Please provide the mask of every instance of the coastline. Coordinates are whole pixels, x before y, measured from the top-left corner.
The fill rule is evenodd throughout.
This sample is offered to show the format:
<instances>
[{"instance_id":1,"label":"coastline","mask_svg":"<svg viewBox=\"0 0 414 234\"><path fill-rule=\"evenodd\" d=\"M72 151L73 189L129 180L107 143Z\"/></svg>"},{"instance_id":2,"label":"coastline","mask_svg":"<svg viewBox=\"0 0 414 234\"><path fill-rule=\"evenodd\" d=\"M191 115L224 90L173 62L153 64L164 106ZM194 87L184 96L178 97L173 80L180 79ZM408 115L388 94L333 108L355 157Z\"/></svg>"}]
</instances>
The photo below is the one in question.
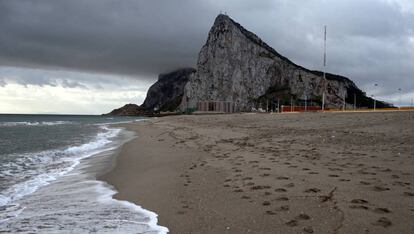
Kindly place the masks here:
<instances>
[{"instance_id":1,"label":"coastline","mask_svg":"<svg viewBox=\"0 0 414 234\"><path fill-rule=\"evenodd\" d=\"M132 202L158 214L158 225L167 227L171 233L363 233L410 233L414 228L410 221L414 216L414 207L406 206L412 201L414 180L412 172L414 159L409 154L413 151L412 134L408 130L414 126L412 112L396 113L315 113L292 115L268 115L240 114L213 116L176 116L157 118L138 123L122 124L127 130L136 132L138 137L123 145L112 170L99 178L114 186L118 192L113 198Z\"/></svg>"},{"instance_id":2,"label":"coastline","mask_svg":"<svg viewBox=\"0 0 414 234\"><path fill-rule=\"evenodd\" d=\"M101 124L93 125L87 124L87 126L94 126L99 129L91 138L81 144L67 145L64 150L48 150L38 156L60 156L65 164L59 163L51 164L43 163L42 166L48 166L52 169L48 171L44 170L39 176L31 178L28 182L23 182L14 186L31 185L26 187L30 193L20 194L16 192L20 197L1 207L0 218L0 232L51 233L72 232L77 233L92 232L111 233L115 230L120 233L166 233L167 229L157 225L157 215L131 202L114 199L113 196L117 191L110 185L96 178L109 171L114 164L115 157L123 144L134 138L132 133L111 124Z\"/></svg>"}]
</instances>

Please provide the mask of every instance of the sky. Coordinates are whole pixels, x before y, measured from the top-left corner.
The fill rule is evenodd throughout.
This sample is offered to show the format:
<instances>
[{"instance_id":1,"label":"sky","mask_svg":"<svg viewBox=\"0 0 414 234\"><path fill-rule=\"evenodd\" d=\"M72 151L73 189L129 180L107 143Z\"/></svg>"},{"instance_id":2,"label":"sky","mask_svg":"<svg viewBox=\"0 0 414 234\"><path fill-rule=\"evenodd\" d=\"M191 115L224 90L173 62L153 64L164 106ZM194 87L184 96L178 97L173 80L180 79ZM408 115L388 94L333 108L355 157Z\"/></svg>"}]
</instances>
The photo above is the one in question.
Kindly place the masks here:
<instances>
[{"instance_id":1,"label":"sky","mask_svg":"<svg viewBox=\"0 0 414 234\"><path fill-rule=\"evenodd\" d=\"M0 113L24 113L101 114L128 103L141 104L145 98L147 89L157 80L158 74L185 67L195 67L199 52L217 15L225 12L236 21L260 37L277 51L294 62L310 69L321 70L323 63L323 36L324 24L328 28L327 51L327 71L349 77L369 95L399 105L411 105L414 94L414 0L263 0L259 1L243 0L72 0L0 0Z\"/></svg>"}]
</instances>

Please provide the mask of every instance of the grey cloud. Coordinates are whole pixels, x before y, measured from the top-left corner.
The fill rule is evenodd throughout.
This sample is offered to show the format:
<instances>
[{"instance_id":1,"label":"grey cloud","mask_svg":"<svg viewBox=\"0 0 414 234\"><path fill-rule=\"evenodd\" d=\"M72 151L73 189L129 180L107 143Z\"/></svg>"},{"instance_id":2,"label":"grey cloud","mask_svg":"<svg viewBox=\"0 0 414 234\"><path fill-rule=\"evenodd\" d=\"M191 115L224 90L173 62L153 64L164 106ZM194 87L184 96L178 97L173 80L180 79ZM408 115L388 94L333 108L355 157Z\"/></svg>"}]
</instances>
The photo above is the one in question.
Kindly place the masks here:
<instances>
[{"instance_id":1,"label":"grey cloud","mask_svg":"<svg viewBox=\"0 0 414 234\"><path fill-rule=\"evenodd\" d=\"M69 1L45 0L32 1L26 0L14 1L0 0L0 65L55 69L60 68L102 73L124 74L148 82L155 79L157 74L181 67L195 66L198 53L205 40L209 29L220 10L224 11L247 28L257 34L282 54L311 69L322 69L323 25L328 25L328 71L348 76L360 86L370 88L372 83L380 83L383 88L375 94L386 96L393 94L400 85L408 92L414 92L414 84L412 80L414 72L414 13L395 0L342 0L332 1L310 0L297 1L285 0L265 0L261 1L235 0L222 1L218 0L148 0L73 0ZM115 85L117 81L109 79L73 76L74 83L67 86L82 84L82 80L108 82ZM37 77L21 82L42 84L50 81Z\"/></svg>"},{"instance_id":2,"label":"grey cloud","mask_svg":"<svg viewBox=\"0 0 414 234\"><path fill-rule=\"evenodd\" d=\"M27 87L28 85L41 86L47 86L69 88L74 88L102 90L106 89L110 90L115 88L120 91L124 87L128 87L128 90L134 89L136 91L146 91L146 89L150 84L150 82L144 80L134 79L130 77L119 75L114 75L85 72L77 72L65 70L49 70L12 67L0 67L0 86L3 86L7 84L19 84Z\"/></svg>"}]
</instances>

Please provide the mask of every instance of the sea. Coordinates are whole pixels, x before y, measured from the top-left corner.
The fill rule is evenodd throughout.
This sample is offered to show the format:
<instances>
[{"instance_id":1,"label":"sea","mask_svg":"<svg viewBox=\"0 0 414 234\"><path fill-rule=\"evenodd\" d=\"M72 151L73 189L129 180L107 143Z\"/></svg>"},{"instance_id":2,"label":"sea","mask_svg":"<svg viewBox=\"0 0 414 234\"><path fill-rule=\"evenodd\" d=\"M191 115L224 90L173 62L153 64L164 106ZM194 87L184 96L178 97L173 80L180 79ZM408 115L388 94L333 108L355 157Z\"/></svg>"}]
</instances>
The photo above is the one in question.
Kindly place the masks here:
<instances>
[{"instance_id":1,"label":"sea","mask_svg":"<svg viewBox=\"0 0 414 234\"><path fill-rule=\"evenodd\" d=\"M157 224L157 215L133 203L114 199L113 195L117 193L114 187L96 179L111 168L121 145L135 137L134 133L119 127L119 123L143 121L147 119L135 117L81 116L73 115L0 115L0 233L167 233L168 229Z\"/></svg>"}]
</instances>

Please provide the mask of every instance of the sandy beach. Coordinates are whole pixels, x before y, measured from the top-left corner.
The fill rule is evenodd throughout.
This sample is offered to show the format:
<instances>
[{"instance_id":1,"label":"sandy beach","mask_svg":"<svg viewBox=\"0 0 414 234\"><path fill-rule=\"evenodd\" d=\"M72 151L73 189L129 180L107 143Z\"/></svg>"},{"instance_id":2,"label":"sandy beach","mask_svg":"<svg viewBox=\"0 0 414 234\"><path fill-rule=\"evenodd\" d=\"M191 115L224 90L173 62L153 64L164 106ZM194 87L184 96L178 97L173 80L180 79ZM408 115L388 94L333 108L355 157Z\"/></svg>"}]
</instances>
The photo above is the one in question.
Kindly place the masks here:
<instances>
[{"instance_id":1,"label":"sandy beach","mask_svg":"<svg viewBox=\"0 0 414 234\"><path fill-rule=\"evenodd\" d=\"M176 116L157 118L144 122L122 125L129 130L135 131L138 137L124 145L120 151L113 169L100 178L116 187L119 192L115 198L133 202L159 214L159 224L168 227L171 233L414 233L414 112L389 112L385 113L313 113L291 114L247 114L188 116Z\"/></svg>"}]
</instances>

